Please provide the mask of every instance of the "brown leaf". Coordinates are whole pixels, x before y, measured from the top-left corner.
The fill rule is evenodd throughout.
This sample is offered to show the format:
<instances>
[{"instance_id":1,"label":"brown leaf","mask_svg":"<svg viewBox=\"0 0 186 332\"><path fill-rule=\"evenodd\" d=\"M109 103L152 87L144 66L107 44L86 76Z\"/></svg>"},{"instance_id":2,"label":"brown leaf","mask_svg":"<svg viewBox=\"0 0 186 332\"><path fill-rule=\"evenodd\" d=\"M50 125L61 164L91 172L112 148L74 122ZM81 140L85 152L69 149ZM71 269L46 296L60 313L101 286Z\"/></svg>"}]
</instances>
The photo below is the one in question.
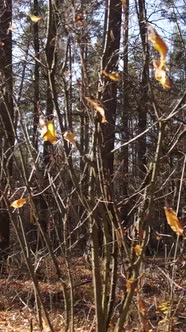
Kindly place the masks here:
<instances>
[{"instance_id":1,"label":"brown leaf","mask_svg":"<svg viewBox=\"0 0 186 332\"><path fill-rule=\"evenodd\" d=\"M131 279L127 279L126 284L126 289L129 290L134 282L134 279L130 278Z\"/></svg>"},{"instance_id":2,"label":"brown leaf","mask_svg":"<svg viewBox=\"0 0 186 332\"><path fill-rule=\"evenodd\" d=\"M146 304L140 297L138 301L139 309L140 312L143 316L147 311L147 309Z\"/></svg>"},{"instance_id":3,"label":"brown leaf","mask_svg":"<svg viewBox=\"0 0 186 332\"><path fill-rule=\"evenodd\" d=\"M70 132L72 131L69 131L65 132L63 136L65 140L71 143L71 144L75 144L76 142L76 137L75 133Z\"/></svg>"},{"instance_id":4,"label":"brown leaf","mask_svg":"<svg viewBox=\"0 0 186 332\"><path fill-rule=\"evenodd\" d=\"M105 117L105 111L103 107L101 105L100 101L95 99L92 97L85 97L85 98L89 103L92 107L93 106L96 111L100 114L102 118L101 123L106 123L107 121Z\"/></svg>"},{"instance_id":5,"label":"brown leaf","mask_svg":"<svg viewBox=\"0 0 186 332\"><path fill-rule=\"evenodd\" d=\"M175 211L172 208L164 207L165 214L166 216L167 222L175 233L180 236L181 235L182 235L184 230L183 226L182 226L180 221L177 216Z\"/></svg>"}]
</instances>

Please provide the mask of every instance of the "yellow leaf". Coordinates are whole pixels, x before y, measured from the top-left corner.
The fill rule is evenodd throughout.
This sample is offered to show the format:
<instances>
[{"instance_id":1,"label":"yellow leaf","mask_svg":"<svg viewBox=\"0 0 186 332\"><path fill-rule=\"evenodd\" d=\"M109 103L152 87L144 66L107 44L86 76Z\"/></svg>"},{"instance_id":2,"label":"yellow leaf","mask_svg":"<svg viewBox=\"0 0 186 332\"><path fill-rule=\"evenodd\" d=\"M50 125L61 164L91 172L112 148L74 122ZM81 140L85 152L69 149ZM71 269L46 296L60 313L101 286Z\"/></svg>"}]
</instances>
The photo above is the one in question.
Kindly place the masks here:
<instances>
[{"instance_id":1,"label":"yellow leaf","mask_svg":"<svg viewBox=\"0 0 186 332\"><path fill-rule=\"evenodd\" d=\"M120 73L116 72L106 73L108 72L102 71L102 73L106 78L107 76L110 80L114 81L118 81L121 80L121 76Z\"/></svg>"},{"instance_id":2,"label":"yellow leaf","mask_svg":"<svg viewBox=\"0 0 186 332\"><path fill-rule=\"evenodd\" d=\"M44 141L48 141L52 144L55 144L57 139L57 135L56 134L54 125L53 121L46 121L46 125L44 125L42 129L41 136L44 140Z\"/></svg>"},{"instance_id":3,"label":"yellow leaf","mask_svg":"<svg viewBox=\"0 0 186 332\"><path fill-rule=\"evenodd\" d=\"M153 65L155 69L155 79L160 82L164 89L170 89L171 85L169 77L168 78L166 71L167 73L167 69L166 66L162 64L162 62L157 61L159 60L153 60Z\"/></svg>"},{"instance_id":4,"label":"yellow leaf","mask_svg":"<svg viewBox=\"0 0 186 332\"><path fill-rule=\"evenodd\" d=\"M13 202L12 202L10 206L16 208L20 208L27 202L27 198L19 198L21 199L16 200Z\"/></svg>"},{"instance_id":5,"label":"yellow leaf","mask_svg":"<svg viewBox=\"0 0 186 332\"><path fill-rule=\"evenodd\" d=\"M105 111L103 107L101 105L100 101L97 100L92 97L85 97L85 99L89 102L91 106L93 106L96 111L100 114L102 119L101 122L102 123L106 123L107 121L105 117Z\"/></svg>"},{"instance_id":6,"label":"yellow leaf","mask_svg":"<svg viewBox=\"0 0 186 332\"><path fill-rule=\"evenodd\" d=\"M162 302L162 303L158 305L158 307L165 315L169 313L170 309L170 303L168 302Z\"/></svg>"},{"instance_id":7,"label":"yellow leaf","mask_svg":"<svg viewBox=\"0 0 186 332\"><path fill-rule=\"evenodd\" d=\"M32 22L36 23L40 21L41 19L42 21L42 17L40 16L38 16L30 14L29 16Z\"/></svg>"},{"instance_id":8,"label":"yellow leaf","mask_svg":"<svg viewBox=\"0 0 186 332\"><path fill-rule=\"evenodd\" d=\"M134 248L134 249L136 256L140 256L142 251L142 247L140 245L136 245Z\"/></svg>"},{"instance_id":9,"label":"yellow leaf","mask_svg":"<svg viewBox=\"0 0 186 332\"><path fill-rule=\"evenodd\" d=\"M182 225L181 225L180 221L177 216L175 211L172 208L164 207L165 214L166 216L167 222L175 233L180 236L181 235L182 235L184 230Z\"/></svg>"},{"instance_id":10,"label":"yellow leaf","mask_svg":"<svg viewBox=\"0 0 186 332\"><path fill-rule=\"evenodd\" d=\"M71 144L75 144L76 140L76 135L70 131L66 131L68 132L65 132L63 136L65 140L71 143Z\"/></svg>"},{"instance_id":11,"label":"yellow leaf","mask_svg":"<svg viewBox=\"0 0 186 332\"><path fill-rule=\"evenodd\" d=\"M160 53L162 63L165 59L168 51L168 48L166 44L153 27L149 24L147 26L149 35L149 39L153 44L154 48Z\"/></svg>"}]
</instances>

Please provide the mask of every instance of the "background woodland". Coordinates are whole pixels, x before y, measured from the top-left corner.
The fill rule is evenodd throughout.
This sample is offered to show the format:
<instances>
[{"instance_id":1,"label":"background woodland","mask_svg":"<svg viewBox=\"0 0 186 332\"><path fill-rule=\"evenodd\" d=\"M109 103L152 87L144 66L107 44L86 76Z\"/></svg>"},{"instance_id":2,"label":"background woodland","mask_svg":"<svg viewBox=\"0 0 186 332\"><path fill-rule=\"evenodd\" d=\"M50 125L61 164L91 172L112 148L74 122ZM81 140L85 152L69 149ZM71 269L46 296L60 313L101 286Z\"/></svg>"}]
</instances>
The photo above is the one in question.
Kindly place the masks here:
<instances>
[{"instance_id":1,"label":"background woodland","mask_svg":"<svg viewBox=\"0 0 186 332\"><path fill-rule=\"evenodd\" d=\"M98 332L115 331L185 331L186 325L184 312L186 305L183 301L186 289L185 278L186 166L186 19L186 0L116 0L96 1L42 0L6 1L0 0L0 237L0 259L2 295L0 311L2 324L0 331L94 331ZM11 313L17 308L25 309L21 321L12 322ZM15 283L21 289L12 294Z\"/></svg>"}]
</instances>

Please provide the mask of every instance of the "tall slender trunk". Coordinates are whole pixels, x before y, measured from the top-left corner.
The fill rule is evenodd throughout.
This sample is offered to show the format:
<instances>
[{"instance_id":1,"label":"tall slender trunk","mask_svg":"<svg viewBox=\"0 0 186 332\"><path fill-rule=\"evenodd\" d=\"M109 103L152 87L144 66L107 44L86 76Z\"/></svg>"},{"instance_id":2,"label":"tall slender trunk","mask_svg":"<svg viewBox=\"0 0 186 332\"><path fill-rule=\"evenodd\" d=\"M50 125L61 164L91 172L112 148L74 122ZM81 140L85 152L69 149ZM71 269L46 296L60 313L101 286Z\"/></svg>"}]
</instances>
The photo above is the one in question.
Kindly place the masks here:
<instances>
[{"instance_id":1,"label":"tall slender trunk","mask_svg":"<svg viewBox=\"0 0 186 332\"><path fill-rule=\"evenodd\" d=\"M148 88L149 66L149 55L148 51L147 32L146 25L145 20L146 22L146 16L145 1L143 0L136 0L136 7L138 18L140 32L141 42L142 40L143 56L143 67L141 83L141 91L140 89L141 94L141 98L139 102L138 113L138 123L139 133L143 132L146 128L147 124L147 119L148 97ZM140 176L144 173L146 173L146 169L145 166L147 161L146 154L147 149L146 140L146 135L142 135L138 140L138 162L139 176Z\"/></svg>"},{"instance_id":2,"label":"tall slender trunk","mask_svg":"<svg viewBox=\"0 0 186 332\"><path fill-rule=\"evenodd\" d=\"M6 194L8 192L12 174L12 164L13 160L12 155L14 142L13 127L13 117L14 115L13 106L12 89L13 91L12 82L12 38L11 29L9 29L10 24L12 20L12 1L10 0L5 1L1 0L0 3L0 40L2 44L0 51L0 87L1 85L0 94L0 160L1 164L0 179L0 189ZM1 201L0 212L0 259L7 256L7 250L9 246L9 217L7 212Z\"/></svg>"},{"instance_id":3,"label":"tall slender trunk","mask_svg":"<svg viewBox=\"0 0 186 332\"><path fill-rule=\"evenodd\" d=\"M46 115L48 120L53 120L54 102L54 91L53 89L55 85L54 83L55 79L56 68L57 54L56 49L57 27L58 20L56 10L58 2L54 4L52 0L48 0L48 10L47 33L47 40L45 52L46 52L47 72L47 92L46 99L47 103L46 110ZM52 144L50 142L46 141L44 143L44 161L45 165L48 165L50 161L50 149L52 148Z\"/></svg>"},{"instance_id":4,"label":"tall slender trunk","mask_svg":"<svg viewBox=\"0 0 186 332\"><path fill-rule=\"evenodd\" d=\"M129 0L126 0L124 4L123 5L123 68L122 91L122 130L121 134L122 138L122 142L127 142L129 139L129 87L128 64L128 41L129 35L128 37L129 27ZM127 197L128 191L128 173L129 169L128 152L128 145L124 147L123 147L121 151L121 157L122 161L121 173L122 177L120 182L120 186L122 186L120 189L120 193L123 197ZM125 211L123 217L122 215L122 219L126 217L127 212L125 206Z\"/></svg>"},{"instance_id":5,"label":"tall slender trunk","mask_svg":"<svg viewBox=\"0 0 186 332\"><path fill-rule=\"evenodd\" d=\"M39 116L38 112L39 104L39 61L38 63L39 57L39 34L38 23L35 23L33 26L34 38L34 44L35 56L36 62L35 60L34 77L34 115L33 134L33 144L37 151L38 142L37 137L38 115ZM34 15L38 16L39 14L38 10L39 12L38 0L34 0Z\"/></svg>"},{"instance_id":6,"label":"tall slender trunk","mask_svg":"<svg viewBox=\"0 0 186 332\"><path fill-rule=\"evenodd\" d=\"M117 71L118 69L119 52L120 44L121 22L121 0L107 0L106 11L105 30L104 39L104 47L102 61L102 69L108 72ZM114 147L115 135L115 122L116 118L117 98L117 82L112 81L107 78L104 78L103 105L104 103L105 112L108 123L102 125L102 129L104 140L104 147L103 154L104 168L106 173L112 175L113 173L113 154L110 153Z\"/></svg>"}]
</instances>

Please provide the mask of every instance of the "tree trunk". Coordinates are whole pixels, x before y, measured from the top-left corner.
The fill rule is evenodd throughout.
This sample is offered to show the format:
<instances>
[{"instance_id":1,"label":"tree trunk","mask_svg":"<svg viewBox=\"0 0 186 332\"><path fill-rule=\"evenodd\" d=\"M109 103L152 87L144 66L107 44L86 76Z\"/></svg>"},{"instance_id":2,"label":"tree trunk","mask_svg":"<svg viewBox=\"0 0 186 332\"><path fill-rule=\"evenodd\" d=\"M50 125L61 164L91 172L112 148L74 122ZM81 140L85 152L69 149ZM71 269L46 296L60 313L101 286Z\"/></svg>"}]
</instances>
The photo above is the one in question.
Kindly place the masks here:
<instances>
[{"instance_id":1,"label":"tree trunk","mask_svg":"<svg viewBox=\"0 0 186 332\"><path fill-rule=\"evenodd\" d=\"M129 139L129 92L130 86L129 86L128 63L128 48L129 16L129 0L126 0L123 6L123 18L124 22L123 33L123 68L122 91L122 113L121 117L122 121L122 128L121 135L123 143L128 141ZM128 195L128 189L129 173L128 175L129 167L128 145L121 148L121 164L119 173L119 177L120 195L125 199ZM127 218L129 207L125 205L124 208L121 208L121 219L126 220Z\"/></svg>"},{"instance_id":2,"label":"tree trunk","mask_svg":"<svg viewBox=\"0 0 186 332\"><path fill-rule=\"evenodd\" d=\"M1 0L0 3L0 9L1 13L0 18L0 39L1 43L0 52L0 119L0 157L1 161L0 186L1 191L6 195L9 189L9 184L11 179L12 171L12 162L13 160L12 155L14 142L13 127L13 122L12 124L14 114L13 110L12 87L12 34L9 28L12 18L12 1L10 0L5 1ZM0 260L7 256L7 252L9 245L9 219L8 214L2 202L1 201L0 212Z\"/></svg>"},{"instance_id":3,"label":"tree trunk","mask_svg":"<svg viewBox=\"0 0 186 332\"><path fill-rule=\"evenodd\" d=\"M34 116L33 135L33 144L37 151L38 142L37 131L39 115L39 62L36 60L39 60L39 34L38 23L36 23L33 25L34 35L34 41L35 59L36 57L34 72ZM39 14L38 0L34 0L34 15L38 16Z\"/></svg>"},{"instance_id":4,"label":"tree trunk","mask_svg":"<svg viewBox=\"0 0 186 332\"><path fill-rule=\"evenodd\" d=\"M141 99L139 103L138 113L139 115L138 119L138 123L139 133L143 132L146 129L147 121L148 95L148 88L149 66L149 55L148 50L147 33L146 22L145 24L146 16L145 1L143 0L139 0L137 5L137 2L136 5L136 10L137 10L139 26L141 39L142 43L143 53L143 67L141 83L141 91L140 89L141 95ZM146 135L142 135L138 140L138 161L139 177L141 177L145 172L146 174L146 168L145 166L147 161L146 154L147 147L146 144Z\"/></svg>"},{"instance_id":5,"label":"tree trunk","mask_svg":"<svg viewBox=\"0 0 186 332\"><path fill-rule=\"evenodd\" d=\"M109 73L118 70L119 51L120 45L121 21L121 0L108 0L106 8L105 30L104 41L104 47L102 61L102 69ZM104 90L102 95L106 118L108 122L102 125L102 129L104 140L103 160L104 164L104 168L105 172L109 175L113 175L113 154L110 153L113 148L114 148L115 134L116 106L117 108L117 82L112 81L108 78L104 78Z\"/></svg>"}]
</instances>

